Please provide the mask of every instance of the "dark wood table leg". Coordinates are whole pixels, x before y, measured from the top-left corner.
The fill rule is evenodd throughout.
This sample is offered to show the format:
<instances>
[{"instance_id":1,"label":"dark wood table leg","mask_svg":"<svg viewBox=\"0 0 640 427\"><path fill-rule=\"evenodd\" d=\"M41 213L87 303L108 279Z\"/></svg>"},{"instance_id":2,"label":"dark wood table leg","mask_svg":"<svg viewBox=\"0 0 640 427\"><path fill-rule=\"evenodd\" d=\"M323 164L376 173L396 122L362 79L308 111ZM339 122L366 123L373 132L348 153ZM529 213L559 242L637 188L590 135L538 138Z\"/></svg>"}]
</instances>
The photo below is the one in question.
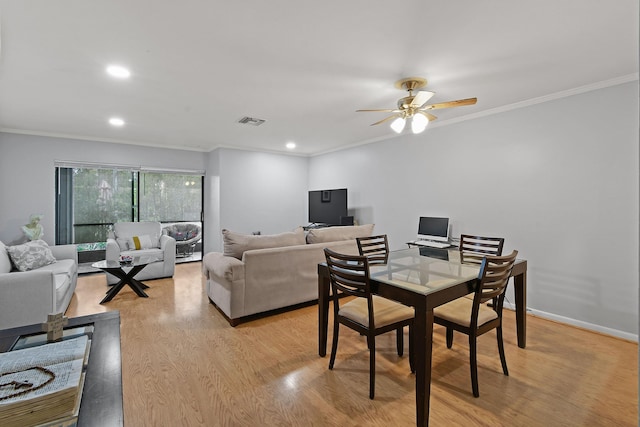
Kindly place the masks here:
<instances>
[{"instance_id":1,"label":"dark wood table leg","mask_svg":"<svg viewBox=\"0 0 640 427\"><path fill-rule=\"evenodd\" d=\"M113 298L124 286L126 284L124 279L121 279L118 283L110 287L106 294L106 296L101 300L100 304L102 304L111 301Z\"/></svg>"},{"instance_id":2,"label":"dark wood table leg","mask_svg":"<svg viewBox=\"0 0 640 427\"><path fill-rule=\"evenodd\" d=\"M129 272L125 272L122 268L107 268L103 270L108 273L112 274L121 280L118 283L110 288L103 299L100 303L101 304L111 301L120 291L126 284L140 297L149 297L144 291L148 286L133 277L147 265L145 264L142 265L133 266Z\"/></svg>"},{"instance_id":3,"label":"dark wood table leg","mask_svg":"<svg viewBox=\"0 0 640 427\"><path fill-rule=\"evenodd\" d=\"M415 308L414 338L415 338L414 346L415 352L414 362L416 370L416 416L417 426L428 426L429 420L430 392L432 356L433 310L427 311L424 299Z\"/></svg>"},{"instance_id":4,"label":"dark wood table leg","mask_svg":"<svg viewBox=\"0 0 640 427\"><path fill-rule=\"evenodd\" d=\"M322 358L326 356L328 322L329 302L329 277L321 271L320 265L318 268L318 296L319 336L319 354Z\"/></svg>"},{"instance_id":5,"label":"dark wood table leg","mask_svg":"<svg viewBox=\"0 0 640 427\"><path fill-rule=\"evenodd\" d=\"M526 304L527 280L526 261L523 270L523 271L518 274L513 276L516 311L517 335L517 341L520 348L526 348Z\"/></svg>"}]
</instances>

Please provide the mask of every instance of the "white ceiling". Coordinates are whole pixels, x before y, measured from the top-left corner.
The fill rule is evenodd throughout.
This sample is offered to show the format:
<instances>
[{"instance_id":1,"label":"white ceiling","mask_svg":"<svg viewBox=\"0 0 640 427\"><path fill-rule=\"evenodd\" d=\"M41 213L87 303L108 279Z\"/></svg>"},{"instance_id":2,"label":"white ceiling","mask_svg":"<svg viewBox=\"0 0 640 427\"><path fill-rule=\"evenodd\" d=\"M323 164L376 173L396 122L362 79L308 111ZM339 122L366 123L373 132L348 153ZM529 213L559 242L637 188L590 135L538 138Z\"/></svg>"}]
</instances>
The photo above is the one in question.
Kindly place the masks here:
<instances>
[{"instance_id":1,"label":"white ceiling","mask_svg":"<svg viewBox=\"0 0 640 427\"><path fill-rule=\"evenodd\" d=\"M206 1L110 0L0 0L0 131L5 131L207 151L220 146L283 152L288 141L297 143L296 154L309 155L394 136L388 125L368 126L385 117L384 113L356 113L355 109L394 108L398 98L407 95L392 85L400 78L417 75L429 79L427 89L436 92L430 103L477 96L477 105L434 111L439 118L432 126L485 114L522 102L588 86L638 79L638 0L541 0L535 1L479 0L326 0L320 1L268 0ZM125 82L107 77L104 68L113 63L129 66L133 76ZM236 123L244 115L263 119L267 122L258 127ZM128 123L122 128L111 128L106 120L116 114ZM598 109L608 107L594 105L594 120Z\"/></svg>"}]
</instances>

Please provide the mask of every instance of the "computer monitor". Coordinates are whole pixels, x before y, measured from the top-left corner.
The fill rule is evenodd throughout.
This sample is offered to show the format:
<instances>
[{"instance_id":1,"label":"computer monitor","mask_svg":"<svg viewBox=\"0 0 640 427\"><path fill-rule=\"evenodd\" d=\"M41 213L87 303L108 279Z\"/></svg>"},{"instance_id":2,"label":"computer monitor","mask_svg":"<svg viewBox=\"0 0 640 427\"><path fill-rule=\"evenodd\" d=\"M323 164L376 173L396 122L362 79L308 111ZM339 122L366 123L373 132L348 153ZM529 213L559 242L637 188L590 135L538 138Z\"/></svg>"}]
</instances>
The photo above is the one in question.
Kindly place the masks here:
<instances>
[{"instance_id":1,"label":"computer monitor","mask_svg":"<svg viewBox=\"0 0 640 427\"><path fill-rule=\"evenodd\" d=\"M418 231L418 239L448 242L449 238L449 218L437 217L420 217Z\"/></svg>"}]
</instances>

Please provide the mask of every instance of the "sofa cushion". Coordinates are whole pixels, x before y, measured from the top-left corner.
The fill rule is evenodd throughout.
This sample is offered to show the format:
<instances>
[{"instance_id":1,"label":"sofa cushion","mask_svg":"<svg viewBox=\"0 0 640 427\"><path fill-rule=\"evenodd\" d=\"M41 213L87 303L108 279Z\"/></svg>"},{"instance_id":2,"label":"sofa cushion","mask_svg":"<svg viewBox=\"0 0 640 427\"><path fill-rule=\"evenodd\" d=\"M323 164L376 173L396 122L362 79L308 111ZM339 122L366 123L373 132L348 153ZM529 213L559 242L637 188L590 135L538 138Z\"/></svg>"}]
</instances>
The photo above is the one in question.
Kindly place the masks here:
<instances>
[{"instance_id":1,"label":"sofa cushion","mask_svg":"<svg viewBox=\"0 0 640 427\"><path fill-rule=\"evenodd\" d=\"M290 246L305 244L304 230L300 226L293 231L272 235L249 235L237 233L224 229L222 230L224 246L224 255L234 257L241 260L244 252L249 250L271 248Z\"/></svg>"},{"instance_id":2,"label":"sofa cushion","mask_svg":"<svg viewBox=\"0 0 640 427\"><path fill-rule=\"evenodd\" d=\"M12 267L8 252L7 253L6 247L0 240L0 273L8 273L11 271Z\"/></svg>"},{"instance_id":3,"label":"sofa cushion","mask_svg":"<svg viewBox=\"0 0 640 427\"><path fill-rule=\"evenodd\" d=\"M59 260L56 260L56 262L41 267L36 270L41 271L50 271L57 275L66 275L71 277L78 272L77 264L74 260L70 259L63 259Z\"/></svg>"},{"instance_id":4,"label":"sofa cushion","mask_svg":"<svg viewBox=\"0 0 640 427\"><path fill-rule=\"evenodd\" d=\"M163 261L164 257L164 253L162 249L156 248L149 248L151 249L132 250L120 252L120 256L142 257L145 256L154 257L158 261Z\"/></svg>"},{"instance_id":5,"label":"sofa cushion","mask_svg":"<svg viewBox=\"0 0 640 427\"><path fill-rule=\"evenodd\" d=\"M27 271L39 268L46 265L54 263L56 261L47 243L42 240L34 240L21 245L10 246L6 248L13 263L19 271Z\"/></svg>"},{"instance_id":6,"label":"sofa cushion","mask_svg":"<svg viewBox=\"0 0 640 427\"><path fill-rule=\"evenodd\" d=\"M306 242L310 244L317 243L323 243L337 241L354 239L360 237L367 237L372 235L374 224L365 224L367 225L353 226L342 226L311 229L307 235Z\"/></svg>"}]
</instances>

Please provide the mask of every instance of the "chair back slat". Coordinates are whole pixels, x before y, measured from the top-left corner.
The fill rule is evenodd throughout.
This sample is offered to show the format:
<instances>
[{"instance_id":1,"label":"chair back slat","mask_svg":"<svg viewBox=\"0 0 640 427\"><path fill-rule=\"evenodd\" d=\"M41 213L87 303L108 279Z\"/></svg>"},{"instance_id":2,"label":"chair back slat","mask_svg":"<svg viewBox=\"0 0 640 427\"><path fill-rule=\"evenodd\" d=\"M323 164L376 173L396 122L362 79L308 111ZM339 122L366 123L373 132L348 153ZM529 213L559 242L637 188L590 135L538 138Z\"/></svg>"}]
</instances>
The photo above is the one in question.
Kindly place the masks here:
<instances>
[{"instance_id":1,"label":"chair back slat","mask_svg":"<svg viewBox=\"0 0 640 427\"><path fill-rule=\"evenodd\" d=\"M329 273L332 290L335 297L342 292L348 295L367 298L370 292L369 271L369 264L367 256L358 256L341 254L326 248L324 250Z\"/></svg>"},{"instance_id":2,"label":"chair back slat","mask_svg":"<svg viewBox=\"0 0 640 427\"><path fill-rule=\"evenodd\" d=\"M359 254L368 258L370 264L387 264L389 253L387 234L383 235L380 235L356 238Z\"/></svg>"},{"instance_id":3,"label":"chair back slat","mask_svg":"<svg viewBox=\"0 0 640 427\"><path fill-rule=\"evenodd\" d=\"M501 256L504 243L504 238L489 237L461 234L460 241L459 250L461 254L461 258L463 262L480 263L485 256Z\"/></svg>"},{"instance_id":4,"label":"chair back slat","mask_svg":"<svg viewBox=\"0 0 640 427\"><path fill-rule=\"evenodd\" d=\"M514 264L518 252L514 250L510 255L504 256L487 256L483 259L478 277L479 281L478 287L476 291L476 298L474 298L474 302L482 303L486 301L498 298L502 299Z\"/></svg>"}]
</instances>

